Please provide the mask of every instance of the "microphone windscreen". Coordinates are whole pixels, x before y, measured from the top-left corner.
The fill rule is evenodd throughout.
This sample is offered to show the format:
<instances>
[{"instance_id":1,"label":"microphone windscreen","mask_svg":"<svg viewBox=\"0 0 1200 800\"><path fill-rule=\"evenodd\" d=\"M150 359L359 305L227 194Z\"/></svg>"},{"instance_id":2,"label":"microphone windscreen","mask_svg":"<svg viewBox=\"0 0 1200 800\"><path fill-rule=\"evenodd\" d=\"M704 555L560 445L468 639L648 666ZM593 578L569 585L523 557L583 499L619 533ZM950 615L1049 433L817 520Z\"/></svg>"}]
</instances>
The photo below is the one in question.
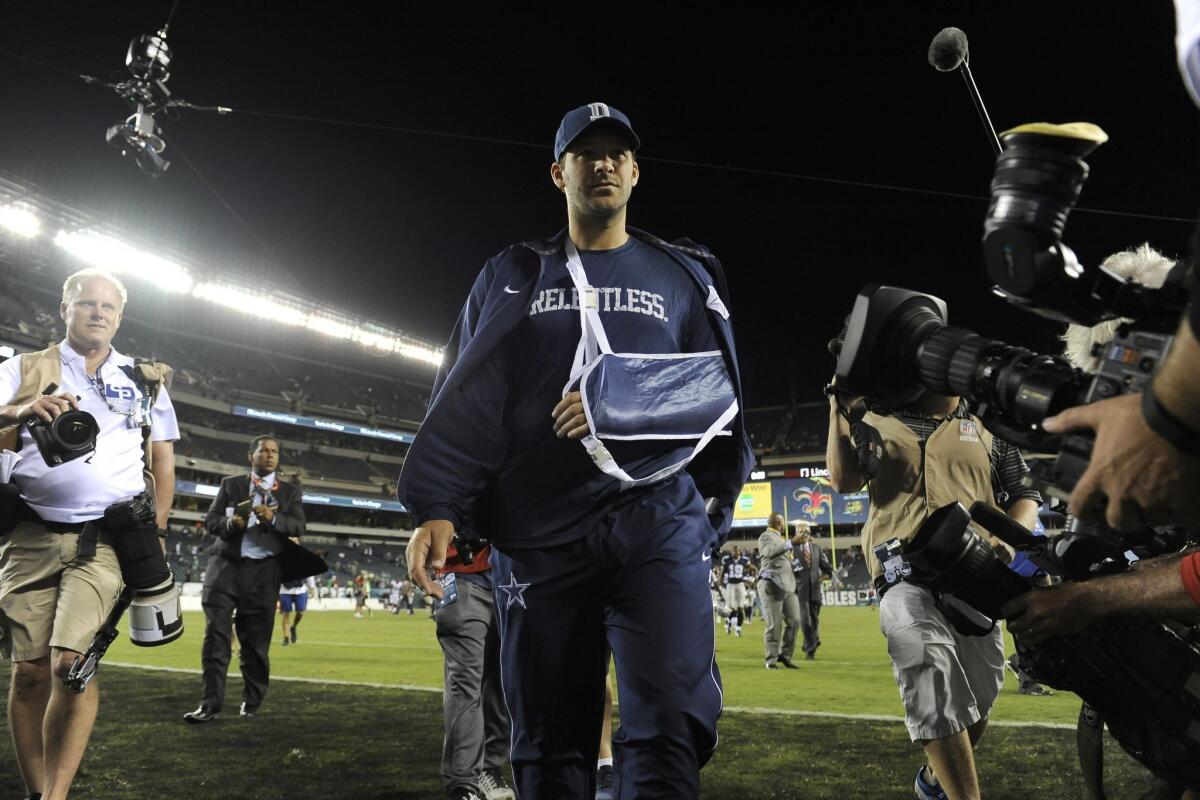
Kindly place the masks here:
<instances>
[{"instance_id":1,"label":"microphone windscreen","mask_svg":"<svg viewBox=\"0 0 1200 800\"><path fill-rule=\"evenodd\" d=\"M966 35L961 29L954 27L947 27L942 30L933 38L928 51L928 60L931 66L942 72L947 72L955 70L968 58L968 43Z\"/></svg>"}]
</instances>

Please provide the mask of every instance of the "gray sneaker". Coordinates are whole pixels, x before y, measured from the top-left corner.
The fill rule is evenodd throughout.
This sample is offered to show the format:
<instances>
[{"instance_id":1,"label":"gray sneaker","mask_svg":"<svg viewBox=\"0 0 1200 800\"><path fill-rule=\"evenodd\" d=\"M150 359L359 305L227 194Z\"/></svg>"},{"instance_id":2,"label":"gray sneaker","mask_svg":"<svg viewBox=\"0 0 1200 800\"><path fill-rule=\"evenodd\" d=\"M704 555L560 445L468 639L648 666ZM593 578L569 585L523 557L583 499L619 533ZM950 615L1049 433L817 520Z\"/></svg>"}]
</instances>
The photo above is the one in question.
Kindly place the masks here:
<instances>
[{"instance_id":1,"label":"gray sneaker","mask_svg":"<svg viewBox=\"0 0 1200 800\"><path fill-rule=\"evenodd\" d=\"M484 796L485 800L515 800L515 793L505 782L499 770L485 768L478 774L477 783Z\"/></svg>"}]
</instances>

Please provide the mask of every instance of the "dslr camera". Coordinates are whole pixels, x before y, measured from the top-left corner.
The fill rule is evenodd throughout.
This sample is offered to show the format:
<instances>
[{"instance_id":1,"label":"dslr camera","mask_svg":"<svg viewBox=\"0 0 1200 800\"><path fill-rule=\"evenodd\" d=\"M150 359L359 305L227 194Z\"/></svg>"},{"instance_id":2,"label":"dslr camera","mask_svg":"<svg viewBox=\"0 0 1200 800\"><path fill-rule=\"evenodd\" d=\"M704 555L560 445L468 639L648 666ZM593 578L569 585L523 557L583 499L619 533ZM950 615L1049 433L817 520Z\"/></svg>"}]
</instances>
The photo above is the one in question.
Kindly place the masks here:
<instances>
[{"instance_id":1,"label":"dslr camera","mask_svg":"<svg viewBox=\"0 0 1200 800\"><path fill-rule=\"evenodd\" d=\"M47 422L36 416L31 417L23 423L47 465L53 467L91 454L95 449L96 439L99 433L99 426L93 415L80 409L70 409ZM43 396L53 394L58 388L56 384L50 383L43 392Z\"/></svg>"}]
</instances>

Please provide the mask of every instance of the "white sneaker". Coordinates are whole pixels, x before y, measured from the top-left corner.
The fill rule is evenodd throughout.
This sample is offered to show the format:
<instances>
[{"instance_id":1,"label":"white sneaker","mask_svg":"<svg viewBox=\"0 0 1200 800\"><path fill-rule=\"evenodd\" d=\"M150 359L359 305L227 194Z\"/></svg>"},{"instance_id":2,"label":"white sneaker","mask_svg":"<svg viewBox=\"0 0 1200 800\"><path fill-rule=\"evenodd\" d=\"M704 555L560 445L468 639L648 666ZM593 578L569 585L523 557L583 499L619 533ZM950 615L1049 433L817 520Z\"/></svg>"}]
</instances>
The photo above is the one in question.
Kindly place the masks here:
<instances>
[{"instance_id":1,"label":"white sneaker","mask_svg":"<svg viewBox=\"0 0 1200 800\"><path fill-rule=\"evenodd\" d=\"M515 800L515 792L507 786L498 770L485 768L478 774L477 783L486 800Z\"/></svg>"},{"instance_id":2,"label":"white sneaker","mask_svg":"<svg viewBox=\"0 0 1200 800\"><path fill-rule=\"evenodd\" d=\"M354 616L356 618L363 618L363 615L360 613L354 613L353 617Z\"/></svg>"}]
</instances>

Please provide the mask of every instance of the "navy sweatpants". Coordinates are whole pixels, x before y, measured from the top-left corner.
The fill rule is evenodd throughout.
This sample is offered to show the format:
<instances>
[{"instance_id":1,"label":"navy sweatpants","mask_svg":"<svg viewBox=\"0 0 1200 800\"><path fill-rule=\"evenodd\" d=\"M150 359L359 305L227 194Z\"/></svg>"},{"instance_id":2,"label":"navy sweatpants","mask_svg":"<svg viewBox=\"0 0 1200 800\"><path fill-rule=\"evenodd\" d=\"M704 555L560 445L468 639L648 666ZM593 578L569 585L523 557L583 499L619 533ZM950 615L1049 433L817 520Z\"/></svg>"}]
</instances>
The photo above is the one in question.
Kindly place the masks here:
<instances>
[{"instance_id":1,"label":"navy sweatpants","mask_svg":"<svg viewBox=\"0 0 1200 800\"><path fill-rule=\"evenodd\" d=\"M546 548L493 548L492 573L501 638L502 686L512 725L511 758L519 800L593 797L609 649L615 660L621 723L613 738L618 798L698 798L700 769L715 751L723 691L714 658L714 639L708 581L715 535L690 476L680 475L655 486L620 495L584 537L564 545Z\"/></svg>"}]
</instances>

